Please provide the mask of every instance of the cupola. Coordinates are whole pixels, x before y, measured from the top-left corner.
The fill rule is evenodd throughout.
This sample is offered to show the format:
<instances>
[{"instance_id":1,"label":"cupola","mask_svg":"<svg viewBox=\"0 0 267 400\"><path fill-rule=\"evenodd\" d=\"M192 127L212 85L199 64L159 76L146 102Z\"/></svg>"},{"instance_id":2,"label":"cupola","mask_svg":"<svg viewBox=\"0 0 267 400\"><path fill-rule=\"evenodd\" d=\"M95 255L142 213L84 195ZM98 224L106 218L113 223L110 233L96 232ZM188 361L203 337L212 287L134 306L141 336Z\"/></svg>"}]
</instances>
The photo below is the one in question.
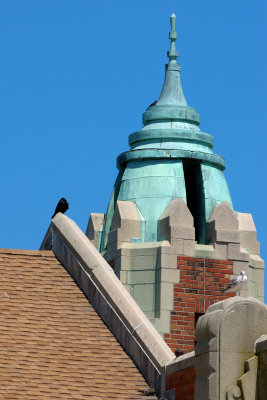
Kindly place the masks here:
<instances>
[{"instance_id":1,"label":"cupola","mask_svg":"<svg viewBox=\"0 0 267 400\"><path fill-rule=\"evenodd\" d=\"M129 139L130 150L119 155L117 159L118 175L111 198L103 227L101 243L101 252L105 249L107 242L107 235L110 230L115 206L117 200L134 202L139 212L142 222L142 236L138 239L142 242L152 242L164 240L160 235L157 222L172 199L183 198L194 218L195 238L198 243L207 243L206 226L215 205L226 201L232 208L232 204L228 188L223 172L225 165L224 158L212 152L213 144L213 138L210 134L202 132L199 127L200 123L200 116L195 109L188 105L183 92L180 75L180 66L177 62L178 54L176 47L177 33L175 29L176 17L174 13L170 16L171 30L169 34L170 44L170 49L167 53L169 61L165 69L165 79L161 93L157 102L152 103L143 114L143 127L140 131L130 134Z\"/></svg>"}]
</instances>

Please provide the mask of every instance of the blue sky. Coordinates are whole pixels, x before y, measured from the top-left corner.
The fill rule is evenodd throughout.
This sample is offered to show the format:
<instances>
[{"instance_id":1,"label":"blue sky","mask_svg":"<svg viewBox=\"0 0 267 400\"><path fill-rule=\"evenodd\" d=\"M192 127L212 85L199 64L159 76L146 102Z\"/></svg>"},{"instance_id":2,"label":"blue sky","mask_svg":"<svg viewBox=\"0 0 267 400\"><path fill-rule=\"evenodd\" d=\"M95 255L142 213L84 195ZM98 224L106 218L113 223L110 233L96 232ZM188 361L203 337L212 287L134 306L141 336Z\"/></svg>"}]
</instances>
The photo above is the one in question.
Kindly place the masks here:
<instances>
[{"instance_id":1,"label":"blue sky","mask_svg":"<svg viewBox=\"0 0 267 400\"><path fill-rule=\"evenodd\" d=\"M214 151L226 159L226 176L235 210L252 213L261 245L263 259L267 259L266 198L266 75L266 6L264 1L228 0L221 2L210 0L167 1L151 0L99 0L0 0L0 108L1 156L0 247L35 249L39 247L59 198L65 196L71 204L68 214L85 231L90 212L105 212L117 173L116 156L128 148L128 134L141 129L142 112L159 96L164 78L164 66L167 61L169 18L174 2L177 21L179 59L183 87L188 103L201 114L201 129L213 135L215 143Z\"/></svg>"}]
</instances>

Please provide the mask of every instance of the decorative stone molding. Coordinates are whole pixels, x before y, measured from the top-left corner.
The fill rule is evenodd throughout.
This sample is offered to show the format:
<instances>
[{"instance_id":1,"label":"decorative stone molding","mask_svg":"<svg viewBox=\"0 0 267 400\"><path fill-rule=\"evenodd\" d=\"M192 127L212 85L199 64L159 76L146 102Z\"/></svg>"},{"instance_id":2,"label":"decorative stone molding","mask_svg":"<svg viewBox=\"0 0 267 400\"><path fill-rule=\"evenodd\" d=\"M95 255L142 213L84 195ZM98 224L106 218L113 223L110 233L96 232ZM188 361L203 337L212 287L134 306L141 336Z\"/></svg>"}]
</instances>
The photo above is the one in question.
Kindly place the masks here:
<instances>
[{"instance_id":1,"label":"decorative stone molding","mask_svg":"<svg viewBox=\"0 0 267 400\"><path fill-rule=\"evenodd\" d=\"M257 240L257 234L254 222L251 214L247 213L243 213L237 212L236 214L238 222L240 235L240 241L241 247L246 248L250 254L259 255L260 255L260 244Z\"/></svg>"},{"instance_id":2,"label":"decorative stone molding","mask_svg":"<svg viewBox=\"0 0 267 400\"><path fill-rule=\"evenodd\" d=\"M225 258L231 260L243 260L244 256L240 254L240 236L238 228L238 221L233 211L228 203L224 202L225 203L217 204L215 207L208 222L208 235L209 241L215 245L215 250L221 251L222 258ZM248 261L248 255L246 261Z\"/></svg>"},{"instance_id":3,"label":"decorative stone molding","mask_svg":"<svg viewBox=\"0 0 267 400\"><path fill-rule=\"evenodd\" d=\"M240 242L240 235L238 219L228 203L224 202L216 205L211 215L208 225L208 236L210 241L213 245L216 253L223 259L232 260L234 263L233 274L231 278L238 276L243 269L249 278L249 254L247 249L241 247ZM246 297L248 296L248 288L246 287L241 290L241 296Z\"/></svg>"},{"instance_id":4,"label":"decorative stone molding","mask_svg":"<svg viewBox=\"0 0 267 400\"><path fill-rule=\"evenodd\" d=\"M112 221L111 228L110 232L108 233L107 252L105 253L105 257L108 261L113 260L117 257L117 251L121 248L123 243L128 242L128 244L132 240L141 240L142 231L141 228L141 218L136 206L135 203L128 201L117 201L116 204Z\"/></svg>"},{"instance_id":5,"label":"decorative stone molding","mask_svg":"<svg viewBox=\"0 0 267 400\"><path fill-rule=\"evenodd\" d=\"M97 249L99 249L99 236L101 232L103 225L105 215L104 214L96 213L91 213L89 219L87 228L86 233L86 235L91 242L95 247Z\"/></svg>"},{"instance_id":6,"label":"decorative stone molding","mask_svg":"<svg viewBox=\"0 0 267 400\"><path fill-rule=\"evenodd\" d=\"M242 400L241 392L240 388L236 385L232 385L232 386L228 388L226 395L226 400Z\"/></svg>"},{"instance_id":7,"label":"decorative stone molding","mask_svg":"<svg viewBox=\"0 0 267 400\"><path fill-rule=\"evenodd\" d=\"M227 394L229 399L235 399L238 394L238 390L234 388L242 375L244 376L241 388L245 386L249 374L245 378L244 369L244 363L248 360L254 357L254 343L259 337L267 332L267 306L261 302L253 298L243 299L239 297L233 297L210 306L206 314L199 319L196 328L196 335L197 343L195 352L197 357L195 362L197 377L195 385L195 397L199 400L224 400ZM255 365L253 359L248 367ZM249 375L253 377L253 372Z\"/></svg>"},{"instance_id":8,"label":"decorative stone molding","mask_svg":"<svg viewBox=\"0 0 267 400\"><path fill-rule=\"evenodd\" d=\"M255 343L255 352L257 355L259 360L258 363L258 381L257 385L258 391L258 400L266 400L267 398L267 333L257 339Z\"/></svg>"},{"instance_id":9,"label":"decorative stone molding","mask_svg":"<svg viewBox=\"0 0 267 400\"><path fill-rule=\"evenodd\" d=\"M176 198L170 202L168 206L159 220L159 232L160 240L164 239L169 241L171 245L172 250L176 252L177 255L181 255L190 253L193 250L195 242L195 234L194 221L192 215L189 210L185 203L183 198Z\"/></svg>"},{"instance_id":10,"label":"decorative stone molding","mask_svg":"<svg viewBox=\"0 0 267 400\"><path fill-rule=\"evenodd\" d=\"M237 385L233 385L229 387L226 393L226 399L229 400L252 400L250 399L258 400L257 380L258 370L258 356L253 356L245 362L244 367L244 373L237 381Z\"/></svg>"},{"instance_id":11,"label":"decorative stone molding","mask_svg":"<svg viewBox=\"0 0 267 400\"><path fill-rule=\"evenodd\" d=\"M255 398L256 398L257 386L257 382L258 362L258 358L257 356L253 356L245 362L245 366L244 369L245 373L238 379L237 383L241 390L243 400L249 400Z\"/></svg>"}]
</instances>

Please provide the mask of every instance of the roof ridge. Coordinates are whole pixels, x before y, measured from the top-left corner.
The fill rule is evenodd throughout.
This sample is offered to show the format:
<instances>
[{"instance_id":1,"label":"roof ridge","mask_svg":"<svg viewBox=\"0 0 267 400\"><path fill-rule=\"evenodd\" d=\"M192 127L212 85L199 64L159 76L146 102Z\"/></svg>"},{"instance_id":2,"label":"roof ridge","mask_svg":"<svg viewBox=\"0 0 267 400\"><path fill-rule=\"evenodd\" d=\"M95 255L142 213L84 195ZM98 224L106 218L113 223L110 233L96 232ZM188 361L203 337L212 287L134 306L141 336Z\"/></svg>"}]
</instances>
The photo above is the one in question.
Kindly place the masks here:
<instances>
[{"instance_id":1,"label":"roof ridge","mask_svg":"<svg viewBox=\"0 0 267 400\"><path fill-rule=\"evenodd\" d=\"M0 254L2 254L26 255L48 257L55 257L55 254L50 250L31 250L19 249L15 249L1 248L0 250Z\"/></svg>"}]
</instances>

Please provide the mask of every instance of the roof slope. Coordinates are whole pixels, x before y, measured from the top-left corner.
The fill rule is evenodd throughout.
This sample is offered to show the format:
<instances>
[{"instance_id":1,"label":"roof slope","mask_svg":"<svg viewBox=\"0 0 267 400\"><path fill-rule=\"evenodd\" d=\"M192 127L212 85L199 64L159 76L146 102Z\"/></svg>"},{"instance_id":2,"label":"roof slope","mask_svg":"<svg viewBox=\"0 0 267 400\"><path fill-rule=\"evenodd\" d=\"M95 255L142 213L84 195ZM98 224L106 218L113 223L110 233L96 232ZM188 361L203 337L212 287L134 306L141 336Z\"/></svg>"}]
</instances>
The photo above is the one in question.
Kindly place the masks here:
<instances>
[{"instance_id":1,"label":"roof slope","mask_svg":"<svg viewBox=\"0 0 267 400\"><path fill-rule=\"evenodd\" d=\"M149 386L136 367L71 278L51 251L2 250L0 252L0 391L0 399L65 399L137 399L143 397L142 391Z\"/></svg>"}]
</instances>

